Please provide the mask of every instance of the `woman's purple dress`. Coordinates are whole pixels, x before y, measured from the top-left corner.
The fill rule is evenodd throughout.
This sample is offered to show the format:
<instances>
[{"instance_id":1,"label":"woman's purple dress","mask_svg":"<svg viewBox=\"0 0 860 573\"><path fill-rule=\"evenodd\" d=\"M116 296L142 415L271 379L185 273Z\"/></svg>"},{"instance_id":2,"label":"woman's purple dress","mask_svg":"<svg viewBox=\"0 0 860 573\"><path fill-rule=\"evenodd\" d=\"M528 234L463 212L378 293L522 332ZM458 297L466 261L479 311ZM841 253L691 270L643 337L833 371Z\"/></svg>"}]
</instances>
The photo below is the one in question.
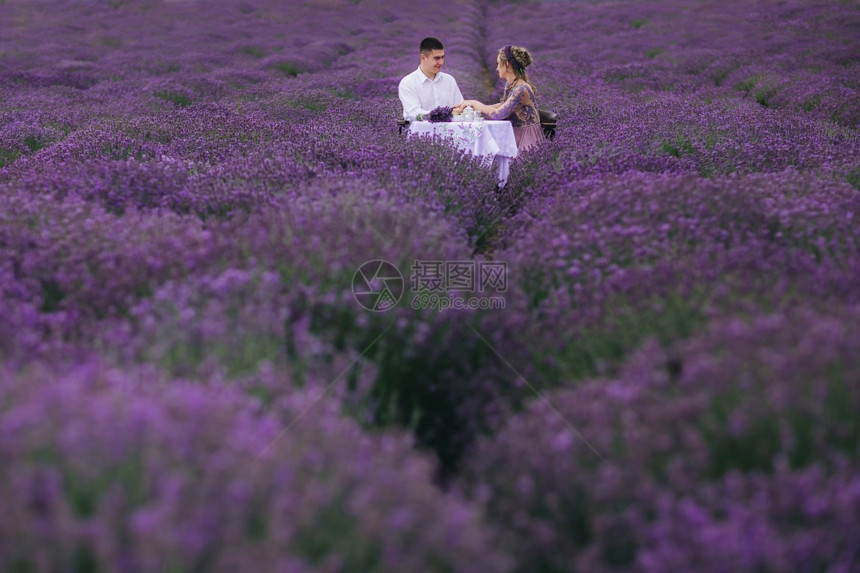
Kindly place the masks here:
<instances>
[{"instance_id":1,"label":"woman's purple dress","mask_svg":"<svg viewBox=\"0 0 860 573\"><path fill-rule=\"evenodd\" d=\"M544 142L544 135L542 130L535 96L531 86L524 84L513 87L500 107L494 111L484 116L489 120L507 120L511 121L517 146L518 153Z\"/></svg>"}]
</instances>

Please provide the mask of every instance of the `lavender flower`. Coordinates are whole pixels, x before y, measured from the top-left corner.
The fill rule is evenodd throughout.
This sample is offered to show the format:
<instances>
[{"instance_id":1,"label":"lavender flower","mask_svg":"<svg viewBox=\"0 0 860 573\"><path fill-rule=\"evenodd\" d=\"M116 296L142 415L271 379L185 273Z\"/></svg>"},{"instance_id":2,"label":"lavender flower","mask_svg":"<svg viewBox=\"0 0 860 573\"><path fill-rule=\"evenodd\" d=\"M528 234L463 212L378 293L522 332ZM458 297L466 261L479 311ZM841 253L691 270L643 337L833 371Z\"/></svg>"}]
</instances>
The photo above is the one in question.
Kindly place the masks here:
<instances>
[{"instance_id":1,"label":"lavender flower","mask_svg":"<svg viewBox=\"0 0 860 573\"><path fill-rule=\"evenodd\" d=\"M433 123L444 122L448 122L452 121L453 115L453 108L448 106L439 106L430 111L427 116L428 121Z\"/></svg>"}]
</instances>

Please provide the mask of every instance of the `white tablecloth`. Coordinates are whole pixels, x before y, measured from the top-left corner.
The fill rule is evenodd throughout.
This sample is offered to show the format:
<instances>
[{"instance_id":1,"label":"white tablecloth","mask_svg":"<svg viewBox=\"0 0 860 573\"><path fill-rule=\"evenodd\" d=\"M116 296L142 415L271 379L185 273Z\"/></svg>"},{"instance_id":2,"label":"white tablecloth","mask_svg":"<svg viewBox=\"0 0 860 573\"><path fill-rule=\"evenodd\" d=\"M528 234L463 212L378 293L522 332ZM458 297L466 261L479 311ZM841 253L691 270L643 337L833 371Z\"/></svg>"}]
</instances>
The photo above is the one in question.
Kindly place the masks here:
<instances>
[{"instance_id":1,"label":"white tablecloth","mask_svg":"<svg viewBox=\"0 0 860 573\"><path fill-rule=\"evenodd\" d=\"M460 149L468 151L474 155L484 158L489 165L495 162L500 186L504 186L508 178L510 169L510 163L517 155L517 149L512 127L509 121L484 120L475 122L462 121L433 123L426 121L414 121L410 123L409 134L429 135L451 141Z\"/></svg>"}]
</instances>

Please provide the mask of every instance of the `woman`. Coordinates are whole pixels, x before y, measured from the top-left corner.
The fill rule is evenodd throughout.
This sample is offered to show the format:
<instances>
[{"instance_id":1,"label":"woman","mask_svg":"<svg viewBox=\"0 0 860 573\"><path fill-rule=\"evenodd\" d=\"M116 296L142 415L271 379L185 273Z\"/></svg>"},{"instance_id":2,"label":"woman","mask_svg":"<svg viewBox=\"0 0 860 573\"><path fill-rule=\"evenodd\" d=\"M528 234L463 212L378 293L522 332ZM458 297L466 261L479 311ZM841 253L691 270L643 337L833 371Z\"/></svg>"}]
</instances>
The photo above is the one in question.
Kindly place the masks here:
<instances>
[{"instance_id":1,"label":"woman","mask_svg":"<svg viewBox=\"0 0 860 573\"><path fill-rule=\"evenodd\" d=\"M465 100L454 109L461 112L467 105L482 113L486 119L497 120L510 119L513 129L518 151L521 152L544 141L544 135L542 130L533 85L527 80L526 67L532 63L531 54L524 48L509 45L499 50L497 61L497 70L499 77L506 80L505 91L501 102L493 105L487 105L475 100Z\"/></svg>"}]
</instances>

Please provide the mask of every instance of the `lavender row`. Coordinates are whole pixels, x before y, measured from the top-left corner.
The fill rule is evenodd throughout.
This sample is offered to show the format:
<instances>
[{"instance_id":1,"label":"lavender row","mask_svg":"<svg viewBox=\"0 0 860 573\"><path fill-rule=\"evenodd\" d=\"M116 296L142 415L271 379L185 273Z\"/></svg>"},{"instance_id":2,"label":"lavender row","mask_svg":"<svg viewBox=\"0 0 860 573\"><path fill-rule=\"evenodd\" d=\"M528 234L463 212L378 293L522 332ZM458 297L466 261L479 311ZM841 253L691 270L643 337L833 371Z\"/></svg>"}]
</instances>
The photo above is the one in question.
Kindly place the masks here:
<instances>
[{"instance_id":1,"label":"lavender row","mask_svg":"<svg viewBox=\"0 0 860 573\"><path fill-rule=\"evenodd\" d=\"M409 437L390 433L369 435L340 414L339 402L325 395L324 385L311 383L262 407L258 400L216 378L188 381L164 378L150 369L120 372L92 360L66 369L36 363L21 371L4 365L0 380L3 408L0 420L0 448L4 461L0 476L4 512L0 520L0 560L7 568L45 571L58 569L144 571L168 569L221 571L248 567L297 571L376 570L508 570L509 559L493 547L479 509L453 494L442 493L431 483L432 464L413 449ZM271 375L261 375L257 385L285 384Z\"/></svg>"},{"instance_id":2,"label":"lavender row","mask_svg":"<svg viewBox=\"0 0 860 573\"><path fill-rule=\"evenodd\" d=\"M666 344L690 335L714 318L731 312L749 316L802 304L831 308L857 303L860 237L856 227L860 196L840 175L802 174L789 170L779 173L706 180L690 176L631 173L624 176L593 178L569 184L563 193L526 202L520 213L505 224L504 247L495 256L509 262L512 290L507 300L519 313L520 325L506 341L511 352L533 346L523 341L539 341L540 354L532 351L522 358L522 369L549 376L543 383L612 370L647 336L659 336Z\"/></svg>"},{"instance_id":3,"label":"lavender row","mask_svg":"<svg viewBox=\"0 0 860 573\"><path fill-rule=\"evenodd\" d=\"M5 236L2 299L10 318L0 351L23 363L34 357L66 356L70 360L92 348L115 364L150 363L171 374L193 377L215 371L230 377L252 373L266 363L303 377L307 371L320 377L338 378L325 361L333 346L348 349L375 373L364 398L354 395L357 416L368 423L406 425L419 421L418 438L422 445L439 449L452 464L499 406L500 388L481 368L492 353L473 336L463 313L414 312L410 306L412 293L408 290L399 309L379 316L360 307L352 291L352 280L362 263L380 258L396 265L407 279L415 261L470 261L467 233L451 223L444 207L413 197L411 201L372 184L318 179L315 186L267 201L263 212L205 221L190 216L129 209L120 217L83 198L34 200L29 194L7 195L2 227Z\"/></svg>"},{"instance_id":4,"label":"lavender row","mask_svg":"<svg viewBox=\"0 0 860 573\"><path fill-rule=\"evenodd\" d=\"M510 418L504 430L480 444L462 476L461 486L484 505L495 522L506 528L500 542L516 554L518 571L640 571L721 570L848 571L855 565L860 548L849 532L858 529L860 437L856 414L860 404L857 382L857 305L833 313L800 308L763 317L715 321L707 331L666 351L654 341L645 344L616 377L540 394L525 411Z\"/></svg>"}]
</instances>

